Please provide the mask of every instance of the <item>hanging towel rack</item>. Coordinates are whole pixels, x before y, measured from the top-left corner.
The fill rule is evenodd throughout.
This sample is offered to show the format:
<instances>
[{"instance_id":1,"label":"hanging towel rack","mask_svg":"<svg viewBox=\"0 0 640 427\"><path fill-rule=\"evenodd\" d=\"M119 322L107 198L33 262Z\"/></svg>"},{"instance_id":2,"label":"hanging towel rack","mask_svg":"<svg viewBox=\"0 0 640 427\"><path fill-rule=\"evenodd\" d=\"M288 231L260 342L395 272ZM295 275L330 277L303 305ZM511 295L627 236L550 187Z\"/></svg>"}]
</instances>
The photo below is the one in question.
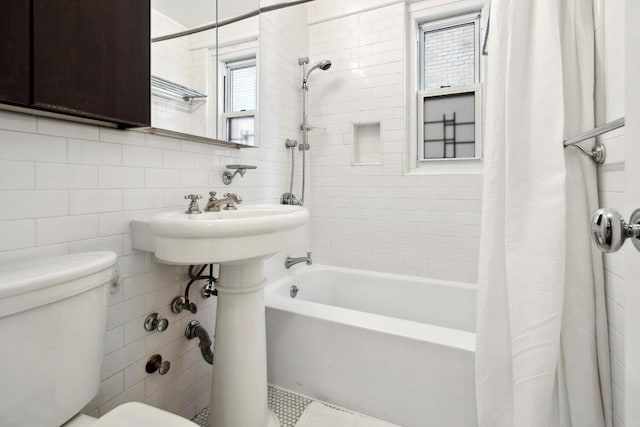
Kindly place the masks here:
<instances>
[{"instance_id":1,"label":"hanging towel rack","mask_svg":"<svg viewBox=\"0 0 640 427\"><path fill-rule=\"evenodd\" d=\"M590 157L598 164L603 164L606 159L606 150L604 145L600 142L596 142L591 152L588 151L578 145L579 143L606 133L622 127L625 125L625 116L617 119L597 127L593 129L566 140L563 142L564 148L573 146L577 148L584 154Z\"/></svg>"},{"instance_id":2,"label":"hanging towel rack","mask_svg":"<svg viewBox=\"0 0 640 427\"><path fill-rule=\"evenodd\" d=\"M151 75L151 81L152 95L162 99L175 102L185 107L191 107L194 100L202 100L207 97L207 95L196 90L174 82L154 75Z\"/></svg>"}]
</instances>

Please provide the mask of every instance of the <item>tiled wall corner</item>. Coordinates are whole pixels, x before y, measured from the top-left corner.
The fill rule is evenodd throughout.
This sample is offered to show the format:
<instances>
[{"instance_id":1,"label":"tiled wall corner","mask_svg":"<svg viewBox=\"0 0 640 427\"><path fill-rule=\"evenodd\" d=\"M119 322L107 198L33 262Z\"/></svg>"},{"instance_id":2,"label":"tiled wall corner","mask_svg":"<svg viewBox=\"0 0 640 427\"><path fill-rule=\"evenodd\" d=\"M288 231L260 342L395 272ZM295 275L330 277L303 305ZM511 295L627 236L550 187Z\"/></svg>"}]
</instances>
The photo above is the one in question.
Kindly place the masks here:
<instances>
[{"instance_id":1,"label":"tiled wall corner","mask_svg":"<svg viewBox=\"0 0 640 427\"><path fill-rule=\"evenodd\" d=\"M596 101L600 124L624 116L624 60L624 0L614 0L602 2L604 15L603 26L596 28L596 41L599 49L596 56ZM625 395L625 314L626 301L625 292L627 274L624 253L634 249L629 246L625 246L617 253L604 255L606 303L608 317L614 417L614 427L625 427L624 407ZM628 218L635 206L627 206L625 194L625 143L624 128L600 137L607 149L607 162L598 168L600 206L614 208L620 211L624 217Z\"/></svg>"}]
</instances>

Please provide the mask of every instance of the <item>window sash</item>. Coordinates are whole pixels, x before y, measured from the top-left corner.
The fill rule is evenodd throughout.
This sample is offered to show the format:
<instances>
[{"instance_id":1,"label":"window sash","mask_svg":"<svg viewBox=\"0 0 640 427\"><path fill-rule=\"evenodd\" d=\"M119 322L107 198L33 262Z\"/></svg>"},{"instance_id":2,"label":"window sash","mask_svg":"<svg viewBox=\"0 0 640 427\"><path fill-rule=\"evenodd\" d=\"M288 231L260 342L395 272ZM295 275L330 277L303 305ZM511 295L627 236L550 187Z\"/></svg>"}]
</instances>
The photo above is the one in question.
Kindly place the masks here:
<instances>
[{"instance_id":1,"label":"window sash","mask_svg":"<svg viewBox=\"0 0 640 427\"><path fill-rule=\"evenodd\" d=\"M225 65L225 69L224 100L224 110L225 114L228 112L233 112L232 108L233 102L233 71L243 68L252 67L256 67L256 61L255 57L250 59L241 61L227 62ZM257 89L257 80L256 82L256 91ZM257 77L257 69L256 71L256 79Z\"/></svg>"},{"instance_id":2,"label":"window sash","mask_svg":"<svg viewBox=\"0 0 640 427\"><path fill-rule=\"evenodd\" d=\"M417 95L417 143L418 163L470 160L477 160L482 158L482 111L481 88L480 84L471 85L451 88L444 88L419 91ZM475 141L474 150L474 157L440 158L424 158L424 103L427 98L450 95L461 94L469 94L474 93L475 113L475 128L474 137Z\"/></svg>"},{"instance_id":3,"label":"window sash","mask_svg":"<svg viewBox=\"0 0 640 427\"><path fill-rule=\"evenodd\" d=\"M219 123L220 135L224 135L225 139L230 140L229 129L229 119L245 117L254 117L254 133L257 132L257 109L236 111L232 111L233 89L233 72L234 70L252 66L257 67L256 57L246 59L223 62L224 68L224 72L222 84L223 95L222 107L223 111L218 115ZM257 86L257 68L256 69L256 93L258 89ZM256 94L256 103L257 101L257 92Z\"/></svg>"},{"instance_id":4,"label":"window sash","mask_svg":"<svg viewBox=\"0 0 640 427\"><path fill-rule=\"evenodd\" d=\"M480 13L472 13L451 18L434 21L428 21L424 22L418 26L418 56L419 60L418 79L418 88L425 91L425 56L424 52L425 48L424 43L425 34L429 32L451 28L467 24L474 24L474 83L479 85L481 76L480 73Z\"/></svg>"},{"instance_id":5,"label":"window sash","mask_svg":"<svg viewBox=\"0 0 640 427\"><path fill-rule=\"evenodd\" d=\"M232 112L227 112L223 113L221 117L223 128L223 134L227 140L231 140L229 133L230 130L228 124L230 119L237 118L250 117L254 117L254 133L256 130L256 110L244 110L246 111Z\"/></svg>"}]
</instances>

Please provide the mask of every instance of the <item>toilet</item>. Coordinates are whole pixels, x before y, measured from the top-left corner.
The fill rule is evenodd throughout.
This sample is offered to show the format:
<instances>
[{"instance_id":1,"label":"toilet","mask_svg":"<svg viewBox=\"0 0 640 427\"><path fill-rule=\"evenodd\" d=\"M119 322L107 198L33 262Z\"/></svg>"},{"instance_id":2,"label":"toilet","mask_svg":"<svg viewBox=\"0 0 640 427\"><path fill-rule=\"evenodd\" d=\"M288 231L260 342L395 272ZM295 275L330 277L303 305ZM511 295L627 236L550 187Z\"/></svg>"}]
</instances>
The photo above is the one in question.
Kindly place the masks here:
<instances>
[{"instance_id":1,"label":"toilet","mask_svg":"<svg viewBox=\"0 0 640 427\"><path fill-rule=\"evenodd\" d=\"M104 337L110 292L114 279L114 267L117 257L113 252L90 252L38 259L12 264L0 265L0 426L64 427L142 427L146 426L181 427L196 427L196 424L184 418L138 402L124 403L98 419L78 414L95 396L99 390Z\"/></svg>"}]
</instances>

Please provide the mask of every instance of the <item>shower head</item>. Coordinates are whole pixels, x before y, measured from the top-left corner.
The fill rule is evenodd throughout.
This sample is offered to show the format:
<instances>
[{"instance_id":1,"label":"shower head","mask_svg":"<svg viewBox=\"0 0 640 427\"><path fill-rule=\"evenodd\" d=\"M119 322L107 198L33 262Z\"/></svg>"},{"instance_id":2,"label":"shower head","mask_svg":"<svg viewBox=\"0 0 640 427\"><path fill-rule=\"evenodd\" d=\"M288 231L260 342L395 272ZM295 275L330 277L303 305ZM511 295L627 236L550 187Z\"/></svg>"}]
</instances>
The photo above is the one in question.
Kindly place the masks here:
<instances>
[{"instance_id":1,"label":"shower head","mask_svg":"<svg viewBox=\"0 0 640 427\"><path fill-rule=\"evenodd\" d=\"M320 69L324 71L329 69L330 67L331 69L332 62L329 60L322 60L309 68L304 77L304 81L306 82L308 78L312 71L316 69Z\"/></svg>"},{"instance_id":2,"label":"shower head","mask_svg":"<svg viewBox=\"0 0 640 427\"><path fill-rule=\"evenodd\" d=\"M324 60L322 61L321 61L317 64L320 69L324 71L329 69L331 67L332 63L330 60Z\"/></svg>"}]
</instances>

